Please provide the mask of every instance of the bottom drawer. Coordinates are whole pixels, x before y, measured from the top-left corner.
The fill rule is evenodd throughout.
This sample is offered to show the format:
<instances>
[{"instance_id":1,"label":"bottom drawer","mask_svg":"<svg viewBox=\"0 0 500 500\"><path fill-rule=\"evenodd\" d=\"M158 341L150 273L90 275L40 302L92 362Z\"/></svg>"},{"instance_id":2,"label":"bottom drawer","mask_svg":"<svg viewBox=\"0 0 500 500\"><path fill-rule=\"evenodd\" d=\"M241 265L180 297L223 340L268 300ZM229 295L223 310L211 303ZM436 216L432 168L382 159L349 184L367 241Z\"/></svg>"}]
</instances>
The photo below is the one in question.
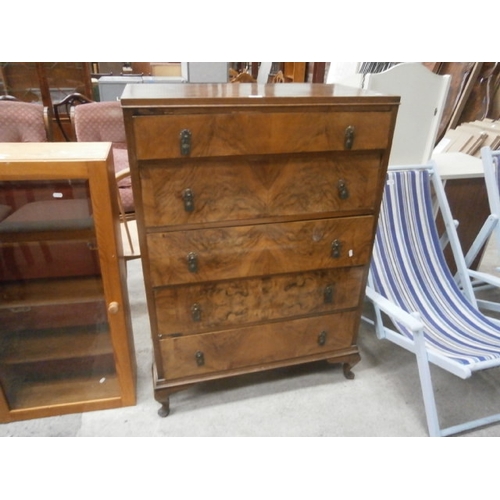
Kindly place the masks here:
<instances>
[{"instance_id":1,"label":"bottom drawer","mask_svg":"<svg viewBox=\"0 0 500 500\"><path fill-rule=\"evenodd\" d=\"M232 330L222 331L189 336L163 339L158 342L161 353L162 367L158 367L159 371L159 378L169 380L207 375L213 373L230 371L252 366L283 362L297 358L324 354L326 358L335 351L349 348L353 343L358 323L359 311L354 311L284 322L274 323Z\"/></svg>"}]
</instances>

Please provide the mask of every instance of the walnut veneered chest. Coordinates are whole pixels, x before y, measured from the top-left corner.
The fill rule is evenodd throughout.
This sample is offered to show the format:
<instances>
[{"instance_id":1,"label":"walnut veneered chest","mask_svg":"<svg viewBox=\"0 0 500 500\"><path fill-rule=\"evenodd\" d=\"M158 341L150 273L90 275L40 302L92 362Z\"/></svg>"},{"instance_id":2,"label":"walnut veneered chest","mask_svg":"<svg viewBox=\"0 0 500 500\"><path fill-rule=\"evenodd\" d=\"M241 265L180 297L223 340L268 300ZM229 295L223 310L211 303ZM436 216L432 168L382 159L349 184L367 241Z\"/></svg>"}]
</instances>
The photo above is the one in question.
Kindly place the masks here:
<instances>
[{"instance_id":1,"label":"walnut veneered chest","mask_svg":"<svg viewBox=\"0 0 500 500\"><path fill-rule=\"evenodd\" d=\"M196 382L318 360L344 364L345 376L352 377L351 368L360 358L356 341L369 262L399 99L342 87L324 84L227 84L147 85L127 86L121 100L125 119L143 265L155 358L155 398L162 404L161 415L169 414L169 394Z\"/></svg>"}]
</instances>

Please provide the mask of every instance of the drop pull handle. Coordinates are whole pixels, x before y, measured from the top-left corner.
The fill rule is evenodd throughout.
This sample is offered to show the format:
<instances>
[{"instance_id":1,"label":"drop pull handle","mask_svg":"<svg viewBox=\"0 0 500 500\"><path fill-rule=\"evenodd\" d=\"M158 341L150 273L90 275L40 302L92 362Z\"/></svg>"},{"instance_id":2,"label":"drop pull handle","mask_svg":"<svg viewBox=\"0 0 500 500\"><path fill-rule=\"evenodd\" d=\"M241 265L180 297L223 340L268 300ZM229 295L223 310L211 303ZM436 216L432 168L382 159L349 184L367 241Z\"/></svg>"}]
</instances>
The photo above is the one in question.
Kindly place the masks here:
<instances>
[{"instance_id":1,"label":"drop pull handle","mask_svg":"<svg viewBox=\"0 0 500 500\"><path fill-rule=\"evenodd\" d=\"M204 357L204 355L202 351L197 351L195 354L195 359L198 366L203 366L205 362Z\"/></svg>"},{"instance_id":2,"label":"drop pull handle","mask_svg":"<svg viewBox=\"0 0 500 500\"><path fill-rule=\"evenodd\" d=\"M327 285L324 290L324 303L327 304L331 304L333 303L333 299L334 289L333 285Z\"/></svg>"},{"instance_id":3,"label":"drop pull handle","mask_svg":"<svg viewBox=\"0 0 500 500\"><path fill-rule=\"evenodd\" d=\"M198 272L198 258L195 252L190 252L187 257L187 263L189 272L194 273Z\"/></svg>"},{"instance_id":4,"label":"drop pull handle","mask_svg":"<svg viewBox=\"0 0 500 500\"><path fill-rule=\"evenodd\" d=\"M331 257L334 258L340 258L341 252L341 242L337 239L336 239L332 242L331 247Z\"/></svg>"},{"instance_id":5,"label":"drop pull handle","mask_svg":"<svg viewBox=\"0 0 500 500\"><path fill-rule=\"evenodd\" d=\"M348 150L352 149L354 141L355 134L355 130L354 126L348 126L345 131L344 147Z\"/></svg>"},{"instance_id":6,"label":"drop pull handle","mask_svg":"<svg viewBox=\"0 0 500 500\"><path fill-rule=\"evenodd\" d=\"M347 184L345 180L342 179L338 181L338 192L340 199L344 200L349 198L349 191L347 187Z\"/></svg>"},{"instance_id":7,"label":"drop pull handle","mask_svg":"<svg viewBox=\"0 0 500 500\"><path fill-rule=\"evenodd\" d=\"M183 129L180 133L180 153L182 156L186 156L190 155L191 151L191 135L192 137L191 131L187 129Z\"/></svg>"},{"instance_id":8,"label":"drop pull handle","mask_svg":"<svg viewBox=\"0 0 500 500\"><path fill-rule=\"evenodd\" d=\"M192 190L188 188L183 191L182 196L184 203L184 208L186 212L193 212L194 210L194 196Z\"/></svg>"},{"instance_id":9,"label":"drop pull handle","mask_svg":"<svg viewBox=\"0 0 500 500\"><path fill-rule=\"evenodd\" d=\"M327 332L326 331L322 331L318 336L318 340L317 338L318 344L320 346L324 346L326 343Z\"/></svg>"},{"instance_id":10,"label":"drop pull handle","mask_svg":"<svg viewBox=\"0 0 500 500\"><path fill-rule=\"evenodd\" d=\"M195 303L191 306L191 310L192 320L195 322L200 322L201 320L201 308L200 304L196 303Z\"/></svg>"}]
</instances>

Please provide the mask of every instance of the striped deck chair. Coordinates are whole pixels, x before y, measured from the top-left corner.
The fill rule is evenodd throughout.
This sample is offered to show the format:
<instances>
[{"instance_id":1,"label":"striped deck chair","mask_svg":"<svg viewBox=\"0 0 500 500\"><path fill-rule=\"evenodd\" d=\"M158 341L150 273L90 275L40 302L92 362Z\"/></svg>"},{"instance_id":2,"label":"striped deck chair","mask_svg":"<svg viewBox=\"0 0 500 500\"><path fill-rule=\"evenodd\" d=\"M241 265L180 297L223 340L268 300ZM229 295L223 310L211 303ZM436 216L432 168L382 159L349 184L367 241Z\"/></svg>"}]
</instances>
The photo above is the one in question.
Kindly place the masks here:
<instances>
[{"instance_id":1,"label":"striped deck chair","mask_svg":"<svg viewBox=\"0 0 500 500\"><path fill-rule=\"evenodd\" d=\"M473 288L468 278L464 258L441 181L432 163L418 167L389 167L374 247L366 295L374 306L375 314L373 323L378 337L387 339L412 352L416 355L429 432L430 436L445 436L455 434L500 420L500 414L442 429L440 428L429 364L432 363L463 379L470 377L475 371L500 366L500 322L486 316L478 310ZM437 198L452 249L455 255L463 286L458 286L445 261L435 222L435 197ZM393 323L387 327L382 312L387 314Z\"/></svg>"}]
</instances>

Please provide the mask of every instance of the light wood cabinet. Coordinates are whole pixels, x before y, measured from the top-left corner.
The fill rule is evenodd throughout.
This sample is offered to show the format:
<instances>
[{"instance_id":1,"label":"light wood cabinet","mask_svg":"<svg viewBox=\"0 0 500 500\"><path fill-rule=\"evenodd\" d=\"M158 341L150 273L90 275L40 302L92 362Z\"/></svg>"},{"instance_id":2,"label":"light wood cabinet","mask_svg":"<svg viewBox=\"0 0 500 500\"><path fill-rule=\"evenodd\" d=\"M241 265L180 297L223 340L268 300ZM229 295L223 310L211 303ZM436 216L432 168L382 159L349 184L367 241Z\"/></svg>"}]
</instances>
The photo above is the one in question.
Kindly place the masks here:
<instances>
[{"instance_id":1,"label":"light wood cabinet","mask_svg":"<svg viewBox=\"0 0 500 500\"><path fill-rule=\"evenodd\" d=\"M120 101L124 112L154 352L154 389L162 417L169 413L170 394L198 382L313 361L325 360L343 364L346 377L353 378L352 368L360 359L356 339L376 224L399 100L339 86L295 83L291 84L153 85L127 86Z\"/></svg>"},{"instance_id":2,"label":"light wood cabinet","mask_svg":"<svg viewBox=\"0 0 500 500\"><path fill-rule=\"evenodd\" d=\"M4 422L131 405L135 404L135 359L126 282L125 262L122 256L116 188L110 143L69 143L64 145L53 143L3 143L0 148L0 421Z\"/></svg>"}]
</instances>

